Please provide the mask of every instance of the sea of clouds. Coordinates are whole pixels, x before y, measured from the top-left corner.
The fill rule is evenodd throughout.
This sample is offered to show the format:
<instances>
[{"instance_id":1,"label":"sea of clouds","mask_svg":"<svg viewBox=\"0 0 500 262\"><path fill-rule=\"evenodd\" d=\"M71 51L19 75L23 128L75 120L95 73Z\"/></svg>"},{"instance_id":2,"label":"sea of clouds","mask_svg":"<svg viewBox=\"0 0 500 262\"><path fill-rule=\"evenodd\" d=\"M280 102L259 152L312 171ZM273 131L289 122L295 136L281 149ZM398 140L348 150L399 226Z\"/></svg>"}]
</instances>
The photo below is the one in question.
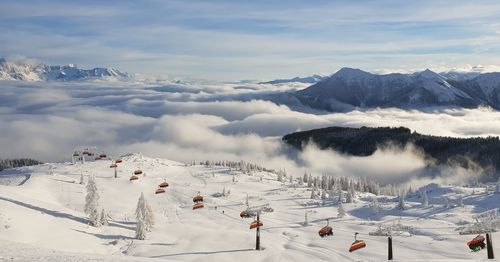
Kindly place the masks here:
<instances>
[{"instance_id":1,"label":"sea of clouds","mask_svg":"<svg viewBox=\"0 0 500 262\"><path fill-rule=\"evenodd\" d=\"M243 160L276 169L284 169L295 177L307 172L319 175L325 173L342 176L356 175L372 177L386 182L435 181L446 183L455 183L474 178L480 171L463 169L456 167L441 167L439 174L428 174L427 164L422 155L411 146L404 148L383 148L368 157L347 156L330 150L320 150L313 145L308 146L303 152L298 152L283 144L280 139L285 134L297 131L330 126L404 126L423 134L464 137L477 136L500 136L500 112L486 108L472 109L439 109L423 111L394 109L377 109L344 113L317 112L302 107L293 99L281 94L305 87L298 85L217 84L154 84L111 82L82 82L78 83L44 82L0 81L0 158L28 157L44 161L59 161L68 160L74 150L93 145L114 157L127 152L140 152L149 156L166 158L183 162L207 160ZM288 101L286 106L271 101Z\"/></svg>"}]
</instances>

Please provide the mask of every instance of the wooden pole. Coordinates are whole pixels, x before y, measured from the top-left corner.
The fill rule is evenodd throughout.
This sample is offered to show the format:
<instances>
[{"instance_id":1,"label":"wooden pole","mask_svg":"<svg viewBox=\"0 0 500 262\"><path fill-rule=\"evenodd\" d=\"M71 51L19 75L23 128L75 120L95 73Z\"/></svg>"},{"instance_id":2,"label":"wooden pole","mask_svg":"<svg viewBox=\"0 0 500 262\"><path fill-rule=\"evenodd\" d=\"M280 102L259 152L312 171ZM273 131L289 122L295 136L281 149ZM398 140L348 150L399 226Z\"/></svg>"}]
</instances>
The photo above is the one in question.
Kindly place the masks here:
<instances>
[{"instance_id":1,"label":"wooden pole","mask_svg":"<svg viewBox=\"0 0 500 262\"><path fill-rule=\"evenodd\" d=\"M260 250L260 226L258 226L260 222L260 211L258 211L257 214L257 220L256 237L256 250Z\"/></svg>"},{"instance_id":2,"label":"wooden pole","mask_svg":"<svg viewBox=\"0 0 500 262\"><path fill-rule=\"evenodd\" d=\"M488 259L494 259L494 254L493 250L492 239L490 235L490 233L486 233L487 251Z\"/></svg>"},{"instance_id":3,"label":"wooden pole","mask_svg":"<svg viewBox=\"0 0 500 262\"><path fill-rule=\"evenodd\" d=\"M391 261L393 260L393 253L392 238L391 236L388 236L388 260Z\"/></svg>"}]
</instances>

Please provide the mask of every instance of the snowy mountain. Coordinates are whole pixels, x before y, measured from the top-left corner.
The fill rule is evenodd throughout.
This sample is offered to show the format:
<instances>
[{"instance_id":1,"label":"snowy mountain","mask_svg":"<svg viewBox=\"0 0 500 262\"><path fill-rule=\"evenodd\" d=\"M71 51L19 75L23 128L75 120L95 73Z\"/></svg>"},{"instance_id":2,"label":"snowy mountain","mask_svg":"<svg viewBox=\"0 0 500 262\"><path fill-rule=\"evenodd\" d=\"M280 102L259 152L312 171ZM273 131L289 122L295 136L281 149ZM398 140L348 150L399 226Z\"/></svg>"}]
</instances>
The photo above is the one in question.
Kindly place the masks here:
<instances>
[{"instance_id":1,"label":"snowy mountain","mask_svg":"<svg viewBox=\"0 0 500 262\"><path fill-rule=\"evenodd\" d=\"M265 82L261 82L258 84L277 84L296 83L300 83L313 84L318 82L328 77L316 74L311 76L305 77L296 77L289 79L278 79Z\"/></svg>"},{"instance_id":2,"label":"snowy mountain","mask_svg":"<svg viewBox=\"0 0 500 262\"><path fill-rule=\"evenodd\" d=\"M492 185L478 185L473 187L429 185L419 190L425 193L426 204L422 199L423 193L408 192L406 199L396 198L394 188L389 188L386 194L373 195L360 189L373 187L364 180L354 182L332 177L282 176L269 172L218 163L188 165L164 159L151 158L136 154L122 156L115 179L110 159L75 163L54 163L4 170L0 174L0 260L17 261L243 261L288 261L387 261L387 237L383 233L390 230L394 239L394 258L398 261L484 261L487 251L471 252L465 244L476 235L460 235L463 231L475 228L475 221L485 219L497 223L499 219L495 210L500 200L500 194L493 194ZM84 212L90 175L95 175L99 207L106 209L108 226L95 227L88 224L89 217ZM136 205L142 192L150 206L155 222L143 241L136 238ZM241 212L247 209L247 200L251 210L268 210L261 214L260 243L262 250L256 251L256 231L249 228L255 217L241 218ZM366 241L366 247L352 252L348 251L354 240L354 232L359 232L358 239ZM333 227L333 235L322 238L317 232L328 223ZM203 197L204 208L193 210L193 199L199 192ZM154 194L162 182L170 183L164 193ZM139 168L142 172L137 180L129 181L130 176ZM496 253L500 252L499 245L495 245ZM342 209L346 216L340 216Z\"/></svg>"},{"instance_id":3,"label":"snowy mountain","mask_svg":"<svg viewBox=\"0 0 500 262\"><path fill-rule=\"evenodd\" d=\"M486 105L496 108L500 108L499 98L500 84L500 73L489 73L477 75L471 79L464 76L460 78L455 75L448 74L441 75L430 70L409 74L400 74L396 73L381 75L374 74L357 69L343 68L330 77L323 80L305 89L295 93L296 97L304 104L313 108L331 111L340 111L351 110L355 108L390 107L409 108L418 108L434 106L450 106L470 108Z\"/></svg>"},{"instance_id":4,"label":"snowy mountain","mask_svg":"<svg viewBox=\"0 0 500 262\"><path fill-rule=\"evenodd\" d=\"M113 78L114 79L126 79L130 77L130 75L113 68L78 69L73 63L65 66L53 65L49 65L41 63L15 62L9 61L3 58L0 58L0 80L12 80L35 81L52 81L56 80L63 81L79 81L93 79Z\"/></svg>"}]
</instances>

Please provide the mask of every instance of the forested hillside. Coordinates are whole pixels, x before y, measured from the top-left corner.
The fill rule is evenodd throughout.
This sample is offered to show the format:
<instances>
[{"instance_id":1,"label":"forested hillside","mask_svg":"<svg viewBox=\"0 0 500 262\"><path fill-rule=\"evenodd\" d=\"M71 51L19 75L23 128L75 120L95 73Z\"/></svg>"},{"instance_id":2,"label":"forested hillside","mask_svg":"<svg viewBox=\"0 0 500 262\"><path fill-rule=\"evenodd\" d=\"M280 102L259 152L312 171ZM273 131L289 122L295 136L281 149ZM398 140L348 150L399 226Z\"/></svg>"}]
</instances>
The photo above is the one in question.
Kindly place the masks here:
<instances>
[{"instance_id":1,"label":"forested hillside","mask_svg":"<svg viewBox=\"0 0 500 262\"><path fill-rule=\"evenodd\" d=\"M29 166L41 164L39 161L31 159L0 159L0 171L4 170L5 169L19 167L25 166Z\"/></svg>"},{"instance_id":2,"label":"forested hillside","mask_svg":"<svg viewBox=\"0 0 500 262\"><path fill-rule=\"evenodd\" d=\"M301 150L306 143L311 141L318 145L321 149L333 149L342 153L358 156L367 156L373 154L378 148L390 145L402 148L410 143L413 144L424 153L426 158L437 164L455 163L467 168L477 164L486 171L485 174L495 177L500 169L500 141L498 137L491 137L483 138L479 137L471 138L442 137L438 136L424 135L414 132L407 128L403 127L394 128L388 127L380 127L374 128L364 127L358 128L336 127L325 128L293 133L284 136L283 141Z\"/></svg>"}]
</instances>

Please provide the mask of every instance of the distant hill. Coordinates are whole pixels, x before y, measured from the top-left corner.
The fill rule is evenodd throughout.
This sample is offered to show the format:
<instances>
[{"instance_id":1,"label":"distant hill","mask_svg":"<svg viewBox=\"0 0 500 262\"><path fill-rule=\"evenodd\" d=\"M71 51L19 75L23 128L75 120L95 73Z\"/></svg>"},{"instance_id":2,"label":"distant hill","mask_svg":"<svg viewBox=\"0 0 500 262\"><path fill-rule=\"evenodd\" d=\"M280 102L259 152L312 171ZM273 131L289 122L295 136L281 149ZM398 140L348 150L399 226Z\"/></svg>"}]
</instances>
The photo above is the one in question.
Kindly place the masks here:
<instances>
[{"instance_id":1,"label":"distant hill","mask_svg":"<svg viewBox=\"0 0 500 262\"><path fill-rule=\"evenodd\" d=\"M0 58L0 80L12 80L35 81L79 81L93 79L115 78L116 79L126 79L130 78L130 75L122 72L114 68L104 68L82 69L73 64L61 66L59 65L49 65L41 63L15 62Z\"/></svg>"},{"instance_id":2,"label":"distant hill","mask_svg":"<svg viewBox=\"0 0 500 262\"><path fill-rule=\"evenodd\" d=\"M349 68L343 68L331 76L302 90L295 92L294 96L305 105L317 109L329 111L348 111L358 108L394 107L401 108L420 108L441 106L450 107L475 108L481 106L489 106L496 109L500 109L500 73L486 73L482 74L449 72L442 75L429 70L410 74L401 74L397 73L381 75L374 74L357 69Z\"/></svg>"},{"instance_id":3,"label":"distant hill","mask_svg":"<svg viewBox=\"0 0 500 262\"><path fill-rule=\"evenodd\" d=\"M410 143L414 145L423 152L428 159L436 162L436 164L442 164L453 162L467 168L471 166L471 160L486 170L488 174L497 176L498 171L500 171L500 141L498 137L478 138L460 138L425 135L414 132L407 128L403 127L394 128L386 127L371 128L367 127L356 128L338 127L329 127L327 128L317 129L289 134L285 135L282 139L284 142L300 150L302 149L305 144L311 141L318 145L322 149L332 149L345 154L360 156L368 156L374 153L378 148L390 144L398 147L403 148Z\"/></svg>"}]
</instances>

